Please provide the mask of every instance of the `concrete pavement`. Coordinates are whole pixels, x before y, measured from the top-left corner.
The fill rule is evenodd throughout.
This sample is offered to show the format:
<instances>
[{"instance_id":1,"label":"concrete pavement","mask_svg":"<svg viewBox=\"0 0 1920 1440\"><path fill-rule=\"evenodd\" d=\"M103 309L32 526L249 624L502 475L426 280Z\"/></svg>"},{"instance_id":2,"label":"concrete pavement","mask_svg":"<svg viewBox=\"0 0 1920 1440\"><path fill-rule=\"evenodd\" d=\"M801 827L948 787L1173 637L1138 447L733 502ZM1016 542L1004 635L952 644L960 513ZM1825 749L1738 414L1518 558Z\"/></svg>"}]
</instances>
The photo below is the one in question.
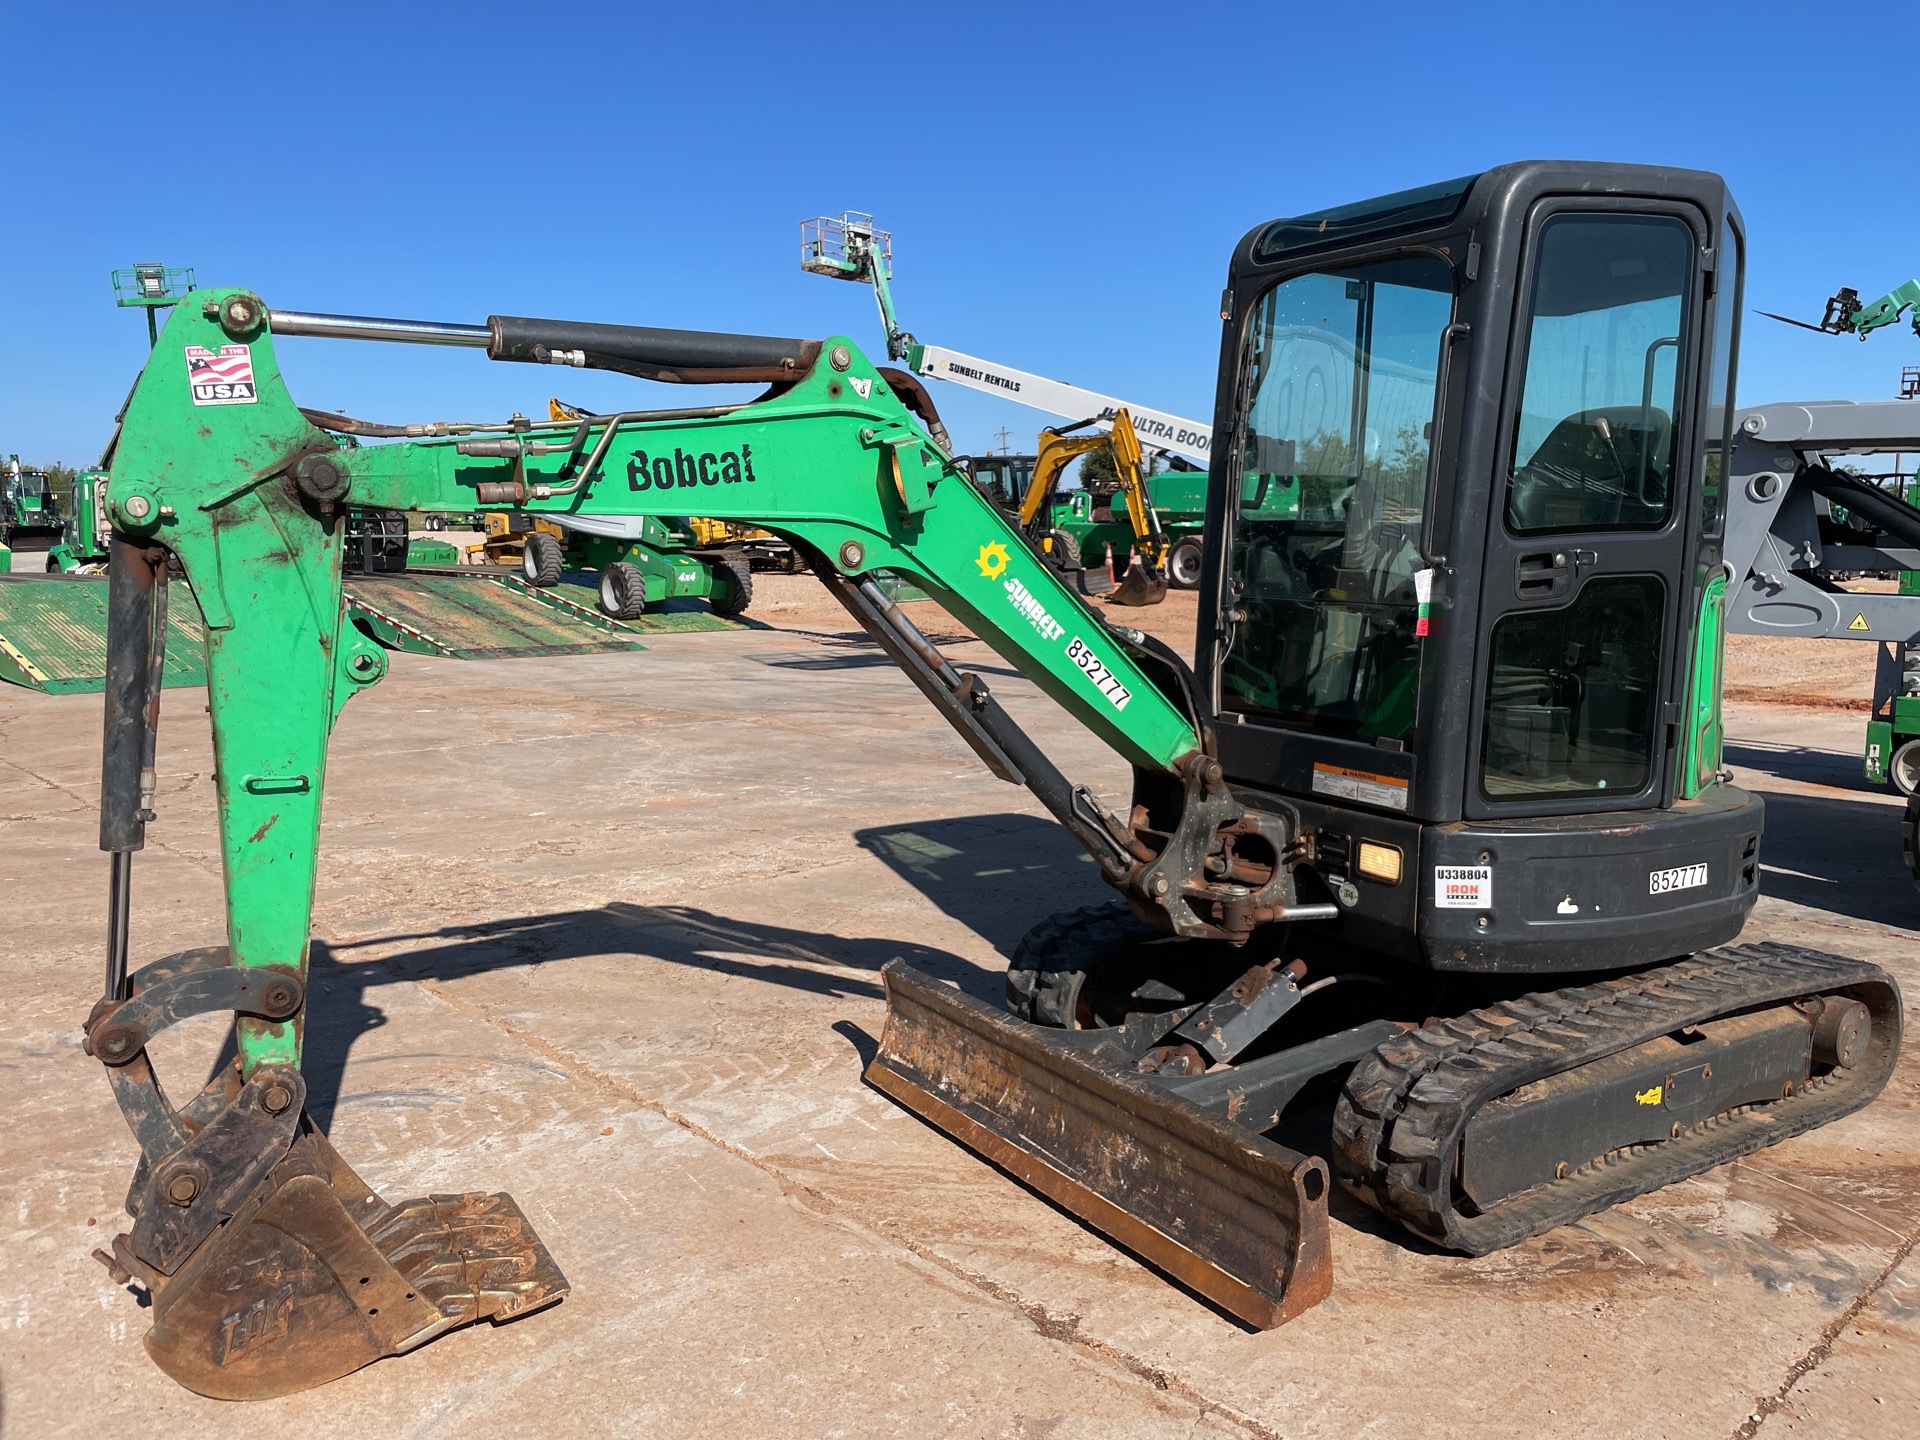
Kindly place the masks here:
<instances>
[{"instance_id":1,"label":"concrete pavement","mask_svg":"<svg viewBox=\"0 0 1920 1440\"><path fill-rule=\"evenodd\" d=\"M1248 1334L859 1083L880 1024L879 965L899 953L981 995L997 995L1007 951L1042 916L1105 896L1094 869L1024 794L990 778L904 679L865 644L817 630L666 636L642 654L461 664L396 655L389 679L349 705L335 734L320 884L308 1064L312 1109L345 1157L385 1196L505 1187L524 1205L575 1288L563 1305L507 1327L466 1329L317 1391L256 1407L209 1403L172 1386L143 1356L144 1314L88 1255L115 1227L135 1149L77 1029L98 990L106 863L95 847L99 700L0 692L0 862L9 946L0 960L0 1075L11 1114L0 1174L9 1228L0 1259L0 1423L10 1437L190 1426L194 1434L464 1434L1134 1436L1888 1436L1920 1431L1920 1064L1906 1059L1882 1100L1850 1120L1480 1261L1430 1252L1337 1198L1334 1300L1278 1332ZM1856 718L1735 706L1731 762L1771 797L1765 899L1750 930L1878 960L1920 994L1912 931L1920 904L1898 860L1897 805L1853 782ZM159 815L136 871L135 963L222 938L208 740L199 691L167 692ZM1118 795L1125 769L1020 680L991 671L999 695L1076 778ZM209 1020L161 1048L180 1089L199 1080L220 1029ZM973 643L956 656L999 666Z\"/></svg>"}]
</instances>

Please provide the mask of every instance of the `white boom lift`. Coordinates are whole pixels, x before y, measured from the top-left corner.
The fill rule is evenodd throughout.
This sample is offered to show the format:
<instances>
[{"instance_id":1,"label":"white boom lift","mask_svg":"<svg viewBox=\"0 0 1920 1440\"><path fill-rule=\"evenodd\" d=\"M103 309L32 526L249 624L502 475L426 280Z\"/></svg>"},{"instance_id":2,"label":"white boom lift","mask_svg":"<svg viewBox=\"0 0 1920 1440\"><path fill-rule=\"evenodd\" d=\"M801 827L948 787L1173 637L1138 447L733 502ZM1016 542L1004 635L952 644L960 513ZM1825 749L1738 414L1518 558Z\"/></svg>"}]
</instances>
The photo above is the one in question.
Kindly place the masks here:
<instances>
[{"instance_id":1,"label":"white boom lift","mask_svg":"<svg viewBox=\"0 0 1920 1440\"><path fill-rule=\"evenodd\" d=\"M1210 460L1211 425L936 345L922 344L898 325L890 295L891 233L875 229L872 216L848 210L836 218L818 217L802 222L802 269L829 277L870 283L874 291L887 337L889 358L902 361L917 376L938 378L1072 420L1092 419L1106 429L1124 406L1143 447L1181 454L1203 466Z\"/></svg>"}]
</instances>

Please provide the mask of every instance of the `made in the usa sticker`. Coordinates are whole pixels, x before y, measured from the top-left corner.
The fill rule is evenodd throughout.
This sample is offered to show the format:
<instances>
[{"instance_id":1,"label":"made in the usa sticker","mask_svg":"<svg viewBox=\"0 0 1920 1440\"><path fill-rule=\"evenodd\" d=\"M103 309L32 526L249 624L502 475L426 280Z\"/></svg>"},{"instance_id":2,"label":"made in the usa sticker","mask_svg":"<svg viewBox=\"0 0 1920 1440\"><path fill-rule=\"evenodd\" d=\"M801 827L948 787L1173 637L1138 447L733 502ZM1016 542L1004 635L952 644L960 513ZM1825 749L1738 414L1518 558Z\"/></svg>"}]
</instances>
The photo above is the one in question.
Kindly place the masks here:
<instances>
[{"instance_id":1,"label":"made in the usa sticker","mask_svg":"<svg viewBox=\"0 0 1920 1440\"><path fill-rule=\"evenodd\" d=\"M187 345L185 351L192 401L197 406L256 403L258 399L249 344L226 344L216 353L202 346Z\"/></svg>"}]
</instances>

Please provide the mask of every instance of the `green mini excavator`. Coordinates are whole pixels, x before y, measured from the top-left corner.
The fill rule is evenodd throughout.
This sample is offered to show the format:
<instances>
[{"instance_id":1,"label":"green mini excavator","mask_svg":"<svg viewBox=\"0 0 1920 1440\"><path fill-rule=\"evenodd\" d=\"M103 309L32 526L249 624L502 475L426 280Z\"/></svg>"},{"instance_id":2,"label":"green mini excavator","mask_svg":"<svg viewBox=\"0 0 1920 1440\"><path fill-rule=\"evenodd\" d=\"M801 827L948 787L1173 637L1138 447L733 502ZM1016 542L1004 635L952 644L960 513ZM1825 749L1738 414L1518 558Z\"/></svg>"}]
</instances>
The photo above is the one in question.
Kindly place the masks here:
<instances>
[{"instance_id":1,"label":"green mini excavator","mask_svg":"<svg viewBox=\"0 0 1920 1440\"><path fill-rule=\"evenodd\" d=\"M1595 164L1529 163L1253 228L1228 265L1197 649L1191 661L1076 599L957 467L923 388L837 337L818 341L515 318L443 324L280 311L245 289L198 290L176 306L129 398L111 455L111 617L100 840L112 859L106 988L86 1027L139 1146L128 1229L101 1258L151 1299L150 1354L199 1393L257 1399L320 1383L472 1320L519 1316L561 1297L568 1282L509 1196L470 1194L385 1202L361 1182L304 1111L301 1064L310 919L329 729L348 698L383 675L387 655L341 619L341 553L348 506L591 517L700 513L783 536L998 777L1026 786L1098 865L1115 901L1042 923L1014 954L1002 1011L894 962L871 1084L1252 1326L1276 1325L1329 1294L1328 1189L1333 1180L1430 1243L1481 1254L1848 1114L1879 1093L1900 1045L1899 992L1877 966L1784 944L1734 944L1756 895L1763 808L1720 769L1723 485L1744 238L1722 180L1700 172ZM398 425L349 450L288 393L275 352L286 334L471 347L495 360L595 367L662 381L764 384L750 403L609 413L574 422ZM225 879L225 943L131 967L130 866L151 821L165 599L176 560L204 615ZM1132 765L1133 795L1117 807L1063 775L974 673L945 658L872 580L883 569L918 585ZM207 1011L233 1015L238 1061L176 1106L148 1063L150 1036ZM1323 1157L1274 1138L1315 1104L1332 1117Z\"/></svg>"}]
</instances>

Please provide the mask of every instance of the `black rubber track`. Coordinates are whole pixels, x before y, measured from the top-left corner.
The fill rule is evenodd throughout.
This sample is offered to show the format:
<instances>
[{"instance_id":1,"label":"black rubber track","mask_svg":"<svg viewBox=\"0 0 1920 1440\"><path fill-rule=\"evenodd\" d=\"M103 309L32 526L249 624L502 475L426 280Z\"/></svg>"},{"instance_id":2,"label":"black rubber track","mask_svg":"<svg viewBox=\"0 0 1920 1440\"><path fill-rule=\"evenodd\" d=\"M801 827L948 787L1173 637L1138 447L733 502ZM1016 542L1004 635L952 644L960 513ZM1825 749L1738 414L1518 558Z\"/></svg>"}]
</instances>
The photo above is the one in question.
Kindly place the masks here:
<instances>
[{"instance_id":1,"label":"black rubber track","mask_svg":"<svg viewBox=\"0 0 1920 1440\"><path fill-rule=\"evenodd\" d=\"M1898 1055L1901 1021L1899 991L1889 974L1868 963L1771 942L1718 948L1650 971L1566 990L1538 993L1421 1027L1381 1046L1353 1069L1335 1111L1333 1169L1347 1190L1422 1236L1466 1254L1489 1253L1832 1121L1868 1103L1883 1088ZM1481 1106L1524 1085L1715 1017L1834 992L1865 1002L1873 1016L1869 1051L1857 1066L1818 1077L1789 1098L1721 1113L1668 1141L1618 1151L1483 1213L1463 1215L1453 1207L1456 1158L1467 1123Z\"/></svg>"},{"instance_id":2,"label":"black rubber track","mask_svg":"<svg viewBox=\"0 0 1920 1440\"><path fill-rule=\"evenodd\" d=\"M1080 1018L1080 997L1090 971L1105 961L1130 954L1143 944L1159 938L1161 934L1135 917L1121 900L1052 915L1029 931L1017 945L1006 976L1006 1007L1012 1015L1027 1022L1072 1029Z\"/></svg>"},{"instance_id":3,"label":"black rubber track","mask_svg":"<svg viewBox=\"0 0 1920 1440\"><path fill-rule=\"evenodd\" d=\"M1920 791L1907 798L1901 826L1903 859L1916 886L1920 888Z\"/></svg>"}]
</instances>

